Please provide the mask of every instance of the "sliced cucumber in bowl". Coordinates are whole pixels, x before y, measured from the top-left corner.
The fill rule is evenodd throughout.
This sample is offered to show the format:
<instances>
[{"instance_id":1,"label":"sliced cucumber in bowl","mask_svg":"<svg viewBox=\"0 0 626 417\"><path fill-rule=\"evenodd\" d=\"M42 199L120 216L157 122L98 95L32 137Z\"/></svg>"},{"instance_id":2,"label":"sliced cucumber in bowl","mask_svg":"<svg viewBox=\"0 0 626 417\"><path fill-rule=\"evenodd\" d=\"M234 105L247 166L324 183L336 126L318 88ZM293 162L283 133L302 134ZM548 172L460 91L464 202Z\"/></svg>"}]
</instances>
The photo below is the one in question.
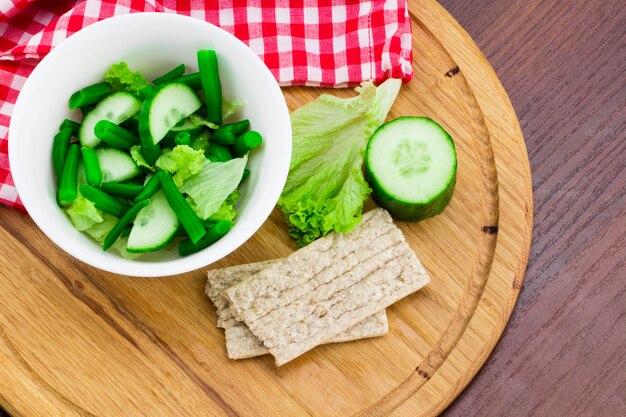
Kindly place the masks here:
<instances>
[{"instance_id":1,"label":"sliced cucumber in bowl","mask_svg":"<svg viewBox=\"0 0 626 417\"><path fill-rule=\"evenodd\" d=\"M133 253L138 253L151 252L165 247L173 238L179 226L179 221L177 216L168 203L162 191L158 191L151 199L151 203L140 211L137 215L135 219L129 236L126 251Z\"/></svg>"},{"instance_id":2,"label":"sliced cucumber in bowl","mask_svg":"<svg viewBox=\"0 0 626 417\"><path fill-rule=\"evenodd\" d=\"M138 112L142 105L142 101L130 93L125 91L118 91L109 95L102 100L90 111L85 116L79 129L78 138L82 146L92 148L96 146L100 143L100 139L95 136L94 129L96 124L102 120L107 120L117 124L124 122Z\"/></svg>"},{"instance_id":3,"label":"sliced cucumber in bowl","mask_svg":"<svg viewBox=\"0 0 626 417\"><path fill-rule=\"evenodd\" d=\"M405 116L391 121L379 127L371 137L366 150L366 176L373 191L372 196L379 205L388 210L395 219L403 221L418 221L440 214L451 200L456 182L457 159L455 146L451 137L441 126L431 119L425 117Z\"/></svg>"}]
</instances>

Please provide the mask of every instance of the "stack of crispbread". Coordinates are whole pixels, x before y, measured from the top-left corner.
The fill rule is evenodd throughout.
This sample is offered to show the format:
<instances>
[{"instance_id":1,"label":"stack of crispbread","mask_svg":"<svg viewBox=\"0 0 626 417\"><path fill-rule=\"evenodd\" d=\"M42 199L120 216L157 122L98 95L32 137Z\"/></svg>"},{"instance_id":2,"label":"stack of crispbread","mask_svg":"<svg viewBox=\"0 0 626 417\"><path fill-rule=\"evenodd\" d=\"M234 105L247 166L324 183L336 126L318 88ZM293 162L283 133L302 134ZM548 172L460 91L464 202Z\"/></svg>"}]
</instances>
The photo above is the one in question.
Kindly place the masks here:
<instances>
[{"instance_id":1,"label":"stack of crispbread","mask_svg":"<svg viewBox=\"0 0 626 417\"><path fill-rule=\"evenodd\" d=\"M387 212L381 209L375 209L365 214L360 225L347 234L332 233L295 252L287 258L209 271L206 292L217 308L218 326L225 329L228 356L232 359L241 359L271 353L279 366L293 359L320 344L347 341L383 335L388 329L385 308L429 283L428 275Z\"/></svg>"}]
</instances>

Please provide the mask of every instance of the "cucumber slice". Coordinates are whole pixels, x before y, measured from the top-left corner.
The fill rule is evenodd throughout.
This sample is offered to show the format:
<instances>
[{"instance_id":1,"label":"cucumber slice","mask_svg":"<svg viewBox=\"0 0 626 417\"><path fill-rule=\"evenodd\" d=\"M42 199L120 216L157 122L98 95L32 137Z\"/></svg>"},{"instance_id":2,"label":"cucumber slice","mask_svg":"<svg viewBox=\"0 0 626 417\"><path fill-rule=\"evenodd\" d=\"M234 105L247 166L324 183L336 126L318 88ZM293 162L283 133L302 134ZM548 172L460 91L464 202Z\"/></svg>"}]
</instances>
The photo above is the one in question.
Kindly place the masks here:
<instances>
[{"instance_id":1,"label":"cucumber slice","mask_svg":"<svg viewBox=\"0 0 626 417\"><path fill-rule=\"evenodd\" d=\"M455 146L451 137L440 125L428 118L408 116L398 118L380 126L371 137L366 150L366 176L373 190L373 198L382 207L388 210L395 219L405 221L419 221L436 215L442 212L452 198L456 179L457 160Z\"/></svg>"},{"instance_id":2,"label":"cucumber slice","mask_svg":"<svg viewBox=\"0 0 626 417\"><path fill-rule=\"evenodd\" d=\"M103 178L102 182L104 183L124 181L139 175L142 171L129 154L119 149L102 147L95 149L102 172Z\"/></svg>"},{"instance_id":3,"label":"cucumber slice","mask_svg":"<svg viewBox=\"0 0 626 417\"><path fill-rule=\"evenodd\" d=\"M139 253L155 251L165 247L173 238L179 226L179 221L175 213L169 205L162 191L158 191L151 199L151 203L140 211L135 218L128 240L126 251L133 253Z\"/></svg>"},{"instance_id":4,"label":"cucumber slice","mask_svg":"<svg viewBox=\"0 0 626 417\"><path fill-rule=\"evenodd\" d=\"M155 89L147 98L141 108L139 115L139 129L142 145L153 146L160 142L173 127L181 120L193 113L201 107L202 103L200 99L194 90L186 84L176 82L172 82Z\"/></svg>"},{"instance_id":5,"label":"cucumber slice","mask_svg":"<svg viewBox=\"0 0 626 417\"><path fill-rule=\"evenodd\" d=\"M94 132L94 128L97 123L102 120L107 120L117 124L124 122L140 110L142 103L139 99L130 93L125 91L118 91L109 95L103 99L90 111L85 116L80 127L78 138L82 146L92 148L96 146L100 143L100 139L95 136Z\"/></svg>"}]
</instances>

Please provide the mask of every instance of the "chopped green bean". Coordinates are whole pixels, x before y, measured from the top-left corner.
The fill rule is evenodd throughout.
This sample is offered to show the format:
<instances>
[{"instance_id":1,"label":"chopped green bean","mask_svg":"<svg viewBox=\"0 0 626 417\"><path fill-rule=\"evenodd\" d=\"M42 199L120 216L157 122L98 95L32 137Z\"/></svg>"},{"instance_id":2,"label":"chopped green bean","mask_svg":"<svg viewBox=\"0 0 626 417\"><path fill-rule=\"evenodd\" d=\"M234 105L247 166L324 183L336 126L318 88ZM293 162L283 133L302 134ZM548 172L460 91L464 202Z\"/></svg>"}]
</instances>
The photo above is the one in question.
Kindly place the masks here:
<instances>
[{"instance_id":1,"label":"chopped green bean","mask_svg":"<svg viewBox=\"0 0 626 417\"><path fill-rule=\"evenodd\" d=\"M235 144L236 136L232 125L223 125L213 132L211 136L211 141L223 145L231 145Z\"/></svg>"},{"instance_id":2,"label":"chopped green bean","mask_svg":"<svg viewBox=\"0 0 626 417\"><path fill-rule=\"evenodd\" d=\"M145 207L150 204L150 200L144 200L136 204L126 211L122 217L118 221L104 239L103 246L104 251L108 250L122 234L126 228L126 226L132 222L136 216L139 211Z\"/></svg>"},{"instance_id":3,"label":"chopped green bean","mask_svg":"<svg viewBox=\"0 0 626 417\"><path fill-rule=\"evenodd\" d=\"M95 207L105 212L113 215L119 218L121 218L130 207L129 205L88 184L83 184L79 189L81 194L88 200L94 203Z\"/></svg>"},{"instance_id":4,"label":"chopped green bean","mask_svg":"<svg viewBox=\"0 0 626 417\"><path fill-rule=\"evenodd\" d=\"M153 85L159 85L171 81L183 75L186 69L184 64L180 64L180 65L176 67L159 77L153 80Z\"/></svg>"},{"instance_id":5,"label":"chopped green bean","mask_svg":"<svg viewBox=\"0 0 626 417\"><path fill-rule=\"evenodd\" d=\"M251 150L259 146L262 142L262 138L260 134L256 131L248 131L237 138L234 145L232 147L233 154L237 157L241 157Z\"/></svg>"},{"instance_id":6,"label":"chopped green bean","mask_svg":"<svg viewBox=\"0 0 626 417\"><path fill-rule=\"evenodd\" d=\"M98 102L106 96L108 95L111 90L111 85L105 82L101 82L86 87L72 94L69 100L69 109L75 109L94 104Z\"/></svg>"},{"instance_id":7,"label":"chopped green bean","mask_svg":"<svg viewBox=\"0 0 626 417\"><path fill-rule=\"evenodd\" d=\"M160 186L160 181L158 175L153 175L143 187L142 191L134 198L134 202L138 202L142 200L147 199L151 197L159 190Z\"/></svg>"},{"instance_id":8,"label":"chopped green bean","mask_svg":"<svg viewBox=\"0 0 626 417\"><path fill-rule=\"evenodd\" d=\"M80 107L80 110L83 116L83 117L87 115L95 106L96 105L88 105Z\"/></svg>"},{"instance_id":9,"label":"chopped green bean","mask_svg":"<svg viewBox=\"0 0 626 417\"><path fill-rule=\"evenodd\" d=\"M191 137L189 133L185 131L176 134L175 139L176 146L177 145L186 145L191 147L192 143L191 141Z\"/></svg>"},{"instance_id":10,"label":"chopped green bean","mask_svg":"<svg viewBox=\"0 0 626 417\"><path fill-rule=\"evenodd\" d=\"M206 156L208 157L206 158L212 162L221 162L221 160L217 157L213 155L208 154L210 155Z\"/></svg>"},{"instance_id":11,"label":"chopped green bean","mask_svg":"<svg viewBox=\"0 0 626 417\"><path fill-rule=\"evenodd\" d=\"M144 188L142 185L130 183L103 183L100 187L101 190L107 193L113 194L124 197L129 198L135 198Z\"/></svg>"},{"instance_id":12,"label":"chopped green bean","mask_svg":"<svg viewBox=\"0 0 626 417\"><path fill-rule=\"evenodd\" d=\"M249 176L251 172L249 169L245 168L243 172L242 179L241 177L240 184L249 177Z\"/></svg>"},{"instance_id":13,"label":"chopped green bean","mask_svg":"<svg viewBox=\"0 0 626 417\"><path fill-rule=\"evenodd\" d=\"M146 85L145 87L141 88L138 92L139 96L143 99L144 99L150 94L151 94L154 89L155 88L151 85Z\"/></svg>"},{"instance_id":14,"label":"chopped green bean","mask_svg":"<svg viewBox=\"0 0 626 417\"><path fill-rule=\"evenodd\" d=\"M125 229L123 231L120 237L129 237L130 233L131 233L132 227L131 225L127 225Z\"/></svg>"},{"instance_id":15,"label":"chopped green bean","mask_svg":"<svg viewBox=\"0 0 626 417\"><path fill-rule=\"evenodd\" d=\"M190 74L184 75L173 80L174 82L178 82L183 83L189 86L195 90L198 90L202 88L202 86L200 78L200 74L199 72L195 72Z\"/></svg>"},{"instance_id":16,"label":"chopped green bean","mask_svg":"<svg viewBox=\"0 0 626 417\"><path fill-rule=\"evenodd\" d=\"M198 241L194 243L191 239L185 239L180 242L178 248L180 256L186 256L204 249L208 247L223 237L231 230L233 223L227 220L221 220L208 229L205 235Z\"/></svg>"},{"instance_id":17,"label":"chopped green bean","mask_svg":"<svg viewBox=\"0 0 626 417\"><path fill-rule=\"evenodd\" d=\"M98 158L97 154L93 148L82 147L81 150L85 172L86 179L88 184L94 186L98 186L102 183L103 175Z\"/></svg>"},{"instance_id":18,"label":"chopped green bean","mask_svg":"<svg viewBox=\"0 0 626 417\"><path fill-rule=\"evenodd\" d=\"M66 128L69 128L73 131L71 132L73 136L77 137L80 129L80 123L74 121L69 119L64 119L60 126L60 130L62 130Z\"/></svg>"},{"instance_id":19,"label":"chopped green bean","mask_svg":"<svg viewBox=\"0 0 626 417\"><path fill-rule=\"evenodd\" d=\"M161 148L159 144L148 143L147 141L143 141L141 148L141 152L144 158L149 165L154 166L157 160L161 154Z\"/></svg>"},{"instance_id":20,"label":"chopped green bean","mask_svg":"<svg viewBox=\"0 0 626 417\"><path fill-rule=\"evenodd\" d=\"M108 120L99 120L94 127L94 132L95 136L110 145L119 149L128 150L133 146L137 145L140 141L138 137L129 131Z\"/></svg>"},{"instance_id":21,"label":"chopped green bean","mask_svg":"<svg viewBox=\"0 0 626 417\"><path fill-rule=\"evenodd\" d=\"M155 175L160 177L161 186L167 201L172 209L176 214L186 231L192 242L196 243L206 234L206 230L199 218L176 186L170 174L164 171L159 170Z\"/></svg>"},{"instance_id":22,"label":"chopped green bean","mask_svg":"<svg viewBox=\"0 0 626 417\"><path fill-rule=\"evenodd\" d=\"M60 206L65 207L70 205L77 198L77 186L78 166L80 158L80 147L76 144L71 144L68 149L63 168L60 184L57 193L57 200Z\"/></svg>"},{"instance_id":23,"label":"chopped green bean","mask_svg":"<svg viewBox=\"0 0 626 417\"><path fill-rule=\"evenodd\" d=\"M209 149L209 156L215 157L218 161L223 162L228 161L232 159L232 155L228 147L217 143L211 143Z\"/></svg>"},{"instance_id":24,"label":"chopped green bean","mask_svg":"<svg viewBox=\"0 0 626 417\"><path fill-rule=\"evenodd\" d=\"M64 128L58 132L55 136L53 141L52 154L52 158L53 166L55 173L57 181L57 185L59 185L62 177L65 160L70 143L72 132L71 128Z\"/></svg>"},{"instance_id":25,"label":"chopped green bean","mask_svg":"<svg viewBox=\"0 0 626 417\"><path fill-rule=\"evenodd\" d=\"M197 57L201 83L205 96L206 105L208 113L208 120L218 125L222 123L222 90L219 75L217 56L215 50L198 50Z\"/></svg>"}]
</instances>

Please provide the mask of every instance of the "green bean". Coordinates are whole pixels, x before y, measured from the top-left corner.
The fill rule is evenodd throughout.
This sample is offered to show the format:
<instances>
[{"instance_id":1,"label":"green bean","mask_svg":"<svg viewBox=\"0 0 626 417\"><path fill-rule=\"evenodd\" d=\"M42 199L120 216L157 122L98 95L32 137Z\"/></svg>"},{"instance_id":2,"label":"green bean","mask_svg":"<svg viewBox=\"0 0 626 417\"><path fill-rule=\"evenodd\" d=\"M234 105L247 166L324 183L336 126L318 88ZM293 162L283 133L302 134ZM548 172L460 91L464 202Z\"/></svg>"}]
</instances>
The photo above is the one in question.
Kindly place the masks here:
<instances>
[{"instance_id":1,"label":"green bean","mask_svg":"<svg viewBox=\"0 0 626 417\"><path fill-rule=\"evenodd\" d=\"M208 113L208 120L216 124L222 124L222 90L219 75L217 56L215 50L198 50L197 55L198 64L202 88L205 94L205 100Z\"/></svg>"},{"instance_id":2,"label":"green bean","mask_svg":"<svg viewBox=\"0 0 626 417\"><path fill-rule=\"evenodd\" d=\"M150 94L153 92L154 88L152 85L148 85L142 88L138 91L138 96L139 94L140 98L144 99Z\"/></svg>"},{"instance_id":3,"label":"green bean","mask_svg":"<svg viewBox=\"0 0 626 417\"><path fill-rule=\"evenodd\" d=\"M249 177L249 176L251 172L249 169L245 168L243 172L242 179L241 177L240 184Z\"/></svg>"},{"instance_id":4,"label":"green bean","mask_svg":"<svg viewBox=\"0 0 626 417\"><path fill-rule=\"evenodd\" d=\"M55 136L53 141L52 152L52 158L53 166L55 173L57 181L57 185L59 185L62 176L65 160L70 143L72 132L71 128L66 128L59 131Z\"/></svg>"},{"instance_id":5,"label":"green bean","mask_svg":"<svg viewBox=\"0 0 626 417\"><path fill-rule=\"evenodd\" d=\"M198 242L207 232L199 218L176 186L170 174L164 171L159 170L155 175L160 177L161 186L167 201L172 209L176 214L190 238L194 243Z\"/></svg>"},{"instance_id":6,"label":"green bean","mask_svg":"<svg viewBox=\"0 0 626 417\"><path fill-rule=\"evenodd\" d=\"M133 146L137 145L140 141L138 137L129 131L108 120L99 120L94 127L94 132L95 136L110 145L119 149L128 150Z\"/></svg>"},{"instance_id":7,"label":"green bean","mask_svg":"<svg viewBox=\"0 0 626 417\"><path fill-rule=\"evenodd\" d=\"M205 235L198 241L194 243L191 239L185 239L180 242L178 248L180 256L186 256L204 249L208 247L223 237L231 230L233 223L227 220L221 220L208 229Z\"/></svg>"},{"instance_id":8,"label":"green bean","mask_svg":"<svg viewBox=\"0 0 626 417\"><path fill-rule=\"evenodd\" d=\"M185 131L184 131L177 133L175 137L175 141L176 145L186 145L191 147L192 143L191 141L191 137L189 133Z\"/></svg>"},{"instance_id":9,"label":"green bean","mask_svg":"<svg viewBox=\"0 0 626 417\"><path fill-rule=\"evenodd\" d=\"M135 117L130 117L119 125L121 127L127 130L132 132L133 131L137 132L138 130L138 119Z\"/></svg>"},{"instance_id":10,"label":"green bean","mask_svg":"<svg viewBox=\"0 0 626 417\"><path fill-rule=\"evenodd\" d=\"M232 125L223 125L213 132L211 136L211 141L223 145L232 145L235 143L236 135Z\"/></svg>"},{"instance_id":11,"label":"green bean","mask_svg":"<svg viewBox=\"0 0 626 417\"><path fill-rule=\"evenodd\" d=\"M135 218L138 212L145 207L150 204L150 200L144 200L136 204L126 211L122 217L118 221L104 239L103 246L104 251L108 250L122 234L126 228L126 226L132 222Z\"/></svg>"},{"instance_id":12,"label":"green bean","mask_svg":"<svg viewBox=\"0 0 626 417\"><path fill-rule=\"evenodd\" d=\"M171 81L183 75L186 69L184 64L180 64L180 65L176 67L159 77L153 80L153 85L159 85Z\"/></svg>"},{"instance_id":13,"label":"green bean","mask_svg":"<svg viewBox=\"0 0 626 417\"><path fill-rule=\"evenodd\" d=\"M226 146L215 143L211 143L209 149L209 155L215 157L218 161L223 162L228 161L232 159L232 155L228 147Z\"/></svg>"},{"instance_id":14,"label":"green bean","mask_svg":"<svg viewBox=\"0 0 626 417\"><path fill-rule=\"evenodd\" d=\"M85 172L86 179L88 184L94 186L98 186L102 183L103 175L98 158L97 154L93 148L82 147L81 150Z\"/></svg>"},{"instance_id":15,"label":"green bean","mask_svg":"<svg viewBox=\"0 0 626 417\"><path fill-rule=\"evenodd\" d=\"M77 198L77 183L78 165L80 158L80 147L76 144L71 144L68 149L63 168L60 184L57 193L57 200L60 206L65 207L70 205Z\"/></svg>"},{"instance_id":16,"label":"green bean","mask_svg":"<svg viewBox=\"0 0 626 417\"><path fill-rule=\"evenodd\" d=\"M145 188L141 185L129 183L103 183L100 187L101 190L107 193L113 194L124 197L129 198L134 198Z\"/></svg>"},{"instance_id":17,"label":"green bean","mask_svg":"<svg viewBox=\"0 0 626 417\"><path fill-rule=\"evenodd\" d=\"M190 74L184 75L173 80L174 82L178 82L183 83L191 87L195 90L198 90L202 88L202 86L199 72L195 72Z\"/></svg>"},{"instance_id":18,"label":"green bean","mask_svg":"<svg viewBox=\"0 0 626 417\"><path fill-rule=\"evenodd\" d=\"M116 217L121 218L130 207L129 205L88 184L82 184L79 189L81 194L88 200L94 203L95 207L105 212L113 215Z\"/></svg>"},{"instance_id":19,"label":"green bean","mask_svg":"<svg viewBox=\"0 0 626 417\"><path fill-rule=\"evenodd\" d=\"M83 116L83 117L87 115L95 106L96 105L88 105L80 107L80 110Z\"/></svg>"},{"instance_id":20,"label":"green bean","mask_svg":"<svg viewBox=\"0 0 626 417\"><path fill-rule=\"evenodd\" d=\"M106 96L108 95L111 90L111 85L105 82L101 82L86 87L72 94L69 100L69 109L75 109L94 104L98 102Z\"/></svg>"},{"instance_id":21,"label":"green bean","mask_svg":"<svg viewBox=\"0 0 626 417\"><path fill-rule=\"evenodd\" d=\"M157 160L161 154L161 148L159 144L150 143L146 140L143 140L141 147L141 152L146 162L152 166L154 166Z\"/></svg>"},{"instance_id":22,"label":"green bean","mask_svg":"<svg viewBox=\"0 0 626 417\"><path fill-rule=\"evenodd\" d=\"M237 138L234 145L232 147L233 154L237 157L241 157L251 150L259 146L262 142L262 136L256 131L248 131Z\"/></svg>"},{"instance_id":23,"label":"green bean","mask_svg":"<svg viewBox=\"0 0 626 417\"><path fill-rule=\"evenodd\" d=\"M212 162L221 162L221 160L217 157L213 155L208 154L210 155L206 156L208 157L206 158Z\"/></svg>"},{"instance_id":24,"label":"green bean","mask_svg":"<svg viewBox=\"0 0 626 417\"><path fill-rule=\"evenodd\" d=\"M127 225L120 236L121 237L129 237L130 233L131 233L132 227L131 225Z\"/></svg>"},{"instance_id":25,"label":"green bean","mask_svg":"<svg viewBox=\"0 0 626 417\"><path fill-rule=\"evenodd\" d=\"M159 176L155 174L148 181L144 186L141 192L134 198L134 202L138 202L145 199L148 199L154 195L158 191L160 187L160 183Z\"/></svg>"},{"instance_id":26,"label":"green bean","mask_svg":"<svg viewBox=\"0 0 626 417\"><path fill-rule=\"evenodd\" d=\"M80 129L80 123L74 121L69 119L64 119L60 126L60 130L62 130L66 128L71 128L72 132L71 132L73 136L77 137Z\"/></svg>"}]
</instances>

